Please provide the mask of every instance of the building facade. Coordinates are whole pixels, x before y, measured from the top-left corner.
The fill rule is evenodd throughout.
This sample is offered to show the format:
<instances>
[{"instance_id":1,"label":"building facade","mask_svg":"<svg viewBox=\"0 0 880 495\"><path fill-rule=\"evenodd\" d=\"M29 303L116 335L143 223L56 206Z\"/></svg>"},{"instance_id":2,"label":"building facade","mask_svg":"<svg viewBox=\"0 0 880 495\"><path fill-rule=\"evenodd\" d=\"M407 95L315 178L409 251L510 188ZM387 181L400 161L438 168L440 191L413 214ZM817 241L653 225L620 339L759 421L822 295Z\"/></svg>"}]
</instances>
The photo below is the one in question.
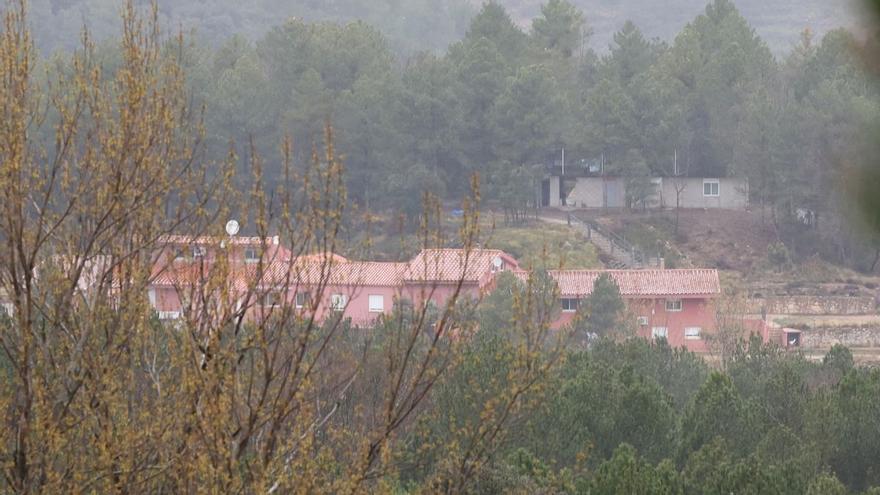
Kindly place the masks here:
<instances>
[{"instance_id":1,"label":"building facade","mask_svg":"<svg viewBox=\"0 0 880 495\"><path fill-rule=\"evenodd\" d=\"M722 292L717 270L707 269L681 269L673 270L657 269L653 270L551 270L547 272L555 282L559 292L559 316L552 326L559 329L573 322L581 303L592 294L596 279L603 274L608 274L615 282L626 305L628 318L632 318L638 336L650 339L664 338L674 347L684 347L695 352L708 352L707 337L714 333L716 326L715 300ZM525 272L518 272L520 279L525 280L529 274Z\"/></svg>"},{"instance_id":2,"label":"building facade","mask_svg":"<svg viewBox=\"0 0 880 495\"><path fill-rule=\"evenodd\" d=\"M748 205L749 192L748 183L745 179L730 178L656 177L650 179L653 185L653 192L646 199L644 206L651 209L662 208L673 208L677 205L682 208L700 208L745 209ZM580 177L570 178L558 176L550 176L545 206L566 206L578 208L623 208L628 206L626 202L626 177Z\"/></svg>"},{"instance_id":3,"label":"building facade","mask_svg":"<svg viewBox=\"0 0 880 495\"><path fill-rule=\"evenodd\" d=\"M722 294L717 269L652 269L648 270L573 270L549 271L550 276L556 281L560 296L562 313L556 325L560 326L571 322L581 302L591 294L596 280L603 273L607 274L615 281L626 304L629 317L634 319L637 335L648 339L664 338L674 347L685 347L694 352L708 352L707 337L713 334L717 326L714 300Z\"/></svg>"},{"instance_id":4,"label":"building facade","mask_svg":"<svg viewBox=\"0 0 880 495\"><path fill-rule=\"evenodd\" d=\"M419 304L429 301L441 308L454 296L478 298L493 288L496 275L503 272L512 272L521 278L529 277L512 256L500 250L425 249L406 262L353 261L337 255L293 256L274 239L242 238L220 242L172 238L156 257L155 276L149 291L150 302L161 320L175 320L198 311L197 302L207 300L199 291L205 286L212 269L228 270L228 287L211 297L227 297L224 307L243 307L249 318L264 318L283 309L306 312L321 321L331 313L341 313L356 326L370 326L404 300ZM559 290L558 317L553 326L558 329L571 322L581 301L590 295L597 277L606 272L615 280L641 336L647 338L666 338L671 345L701 352L707 351L706 339L715 329L714 299L721 293L717 271L708 269L657 270L555 270L549 272Z\"/></svg>"}]
</instances>

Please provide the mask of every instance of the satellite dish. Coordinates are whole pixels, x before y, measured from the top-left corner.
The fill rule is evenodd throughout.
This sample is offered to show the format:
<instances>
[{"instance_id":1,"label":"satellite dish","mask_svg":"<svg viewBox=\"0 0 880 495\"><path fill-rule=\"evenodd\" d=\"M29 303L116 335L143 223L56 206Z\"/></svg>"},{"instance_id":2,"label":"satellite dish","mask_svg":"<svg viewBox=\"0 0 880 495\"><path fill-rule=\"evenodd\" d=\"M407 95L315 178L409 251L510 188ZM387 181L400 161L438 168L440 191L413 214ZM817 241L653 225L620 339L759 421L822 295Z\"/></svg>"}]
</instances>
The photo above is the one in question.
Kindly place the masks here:
<instances>
[{"instance_id":1,"label":"satellite dish","mask_svg":"<svg viewBox=\"0 0 880 495\"><path fill-rule=\"evenodd\" d=\"M499 257L496 256L492 261L493 265L496 269L501 269L503 265L503 260Z\"/></svg>"},{"instance_id":2,"label":"satellite dish","mask_svg":"<svg viewBox=\"0 0 880 495\"><path fill-rule=\"evenodd\" d=\"M225 226L226 233L230 236L234 236L238 233L240 228L239 223L235 220L229 220Z\"/></svg>"}]
</instances>

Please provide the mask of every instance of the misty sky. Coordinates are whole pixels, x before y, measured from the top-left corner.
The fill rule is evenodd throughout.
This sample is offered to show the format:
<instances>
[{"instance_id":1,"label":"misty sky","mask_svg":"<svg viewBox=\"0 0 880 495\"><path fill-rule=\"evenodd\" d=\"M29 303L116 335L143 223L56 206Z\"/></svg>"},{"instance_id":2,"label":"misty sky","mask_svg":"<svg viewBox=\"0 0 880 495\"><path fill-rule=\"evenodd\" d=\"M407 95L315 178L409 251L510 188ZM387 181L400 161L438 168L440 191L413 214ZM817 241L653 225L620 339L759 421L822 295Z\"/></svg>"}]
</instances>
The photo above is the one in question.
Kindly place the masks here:
<instances>
[{"instance_id":1,"label":"misty sky","mask_svg":"<svg viewBox=\"0 0 880 495\"><path fill-rule=\"evenodd\" d=\"M382 30L397 53L409 53L426 49L439 51L463 36L471 17L478 10L481 0L304 0L250 0L242 3L229 0L159 0L164 26L182 26L215 45L236 33L257 40L270 28L293 16L313 20L348 21L362 19ZM819 37L833 27L854 25L858 16L854 15L853 0L737 0L735 4L776 54L787 51L797 40L801 31L809 26ZM647 36L670 40L688 22L704 10L708 0L573 0L583 12L594 34L588 45L598 52L605 52L613 34L629 19L634 21ZM32 0L31 5L32 21L38 45L45 51L76 48L82 26L85 22L98 40L118 32L118 13L122 0ZM499 0L525 30L539 11L543 0Z\"/></svg>"}]
</instances>

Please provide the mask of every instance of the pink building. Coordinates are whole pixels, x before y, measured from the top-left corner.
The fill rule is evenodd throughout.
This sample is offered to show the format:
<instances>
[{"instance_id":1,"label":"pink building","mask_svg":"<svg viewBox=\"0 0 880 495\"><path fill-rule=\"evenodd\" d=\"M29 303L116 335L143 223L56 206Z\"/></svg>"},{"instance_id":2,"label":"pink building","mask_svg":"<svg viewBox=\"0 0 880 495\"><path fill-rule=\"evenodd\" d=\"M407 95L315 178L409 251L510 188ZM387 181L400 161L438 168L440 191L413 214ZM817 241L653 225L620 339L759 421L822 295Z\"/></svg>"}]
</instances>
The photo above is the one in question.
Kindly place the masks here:
<instances>
[{"instance_id":1,"label":"pink building","mask_svg":"<svg viewBox=\"0 0 880 495\"><path fill-rule=\"evenodd\" d=\"M343 311L355 325L371 325L381 315L391 313L395 301L405 299L416 302L429 300L442 307L457 290L459 296L478 296L497 272L519 269L515 259L500 250L478 249L467 251L456 249L426 249L407 262L352 261L337 255L314 255L293 257L290 251L280 246L277 238L232 238L221 241L208 238L191 239L184 236L175 236L164 240L166 246L156 254L153 282L149 291L150 302L160 319L174 320L193 310L192 302L205 299L198 291L208 282L214 270L223 269L228 270L226 279L230 286L225 294L230 304L245 307L252 317L263 317L286 305L300 311L312 313L321 320L331 311Z\"/></svg>"},{"instance_id":2,"label":"pink building","mask_svg":"<svg viewBox=\"0 0 880 495\"><path fill-rule=\"evenodd\" d=\"M211 274L223 269L231 275L228 279L233 286L225 292L230 299L240 298L241 292L247 290L248 274L268 268L272 263L289 263L293 258L291 252L281 244L277 236L268 238L252 237L235 237L219 238L207 236L165 236L158 241L163 247L156 252L153 260L152 281L148 294L151 305L162 320L172 320L180 318L184 310L191 309L193 301L200 299L198 292L208 285Z\"/></svg>"},{"instance_id":3,"label":"pink building","mask_svg":"<svg viewBox=\"0 0 880 495\"><path fill-rule=\"evenodd\" d=\"M458 249L424 249L408 262L337 261L329 264L317 258L302 264L293 262L295 275L291 277L296 307L303 308L307 301L311 301L317 318L322 318L330 311L343 311L355 325L370 325L381 315L390 314L396 301L408 300L418 304L428 300L441 307L457 292L459 297L477 297L497 272L519 269L515 259L500 250L478 249L468 252ZM314 295L321 293L320 300L314 301Z\"/></svg>"},{"instance_id":4,"label":"pink building","mask_svg":"<svg viewBox=\"0 0 880 495\"><path fill-rule=\"evenodd\" d=\"M274 238L231 238L221 241L209 238L174 237L167 239L167 247L156 256L154 281L150 289L150 301L161 319L174 319L193 309L192 301L205 299L194 292L205 283L217 268L228 270L227 307L242 307L252 317L259 318L281 307L314 315L320 321L330 312L342 312L357 326L370 326L379 316L390 314L397 302L404 299L417 303L430 300L441 308L457 290L459 297L476 297L492 289L496 274L506 271L516 272L521 278L526 276L514 258L500 250L427 249L405 262L352 261L337 255L316 255L295 257ZM713 300L721 293L717 271L708 269L676 270L571 270L549 271L559 288L561 313L555 328L571 322L581 301L591 294L596 277L607 272L617 283L630 311L637 320L639 335L648 338L665 337L673 347L684 346L693 351L707 351L705 337L716 329Z\"/></svg>"},{"instance_id":5,"label":"pink building","mask_svg":"<svg viewBox=\"0 0 880 495\"><path fill-rule=\"evenodd\" d=\"M716 317L713 301L721 292L717 270L712 269L656 269L652 270L572 270L550 271L550 275L557 283L561 299L562 315L555 325L560 326L571 322L581 301L592 293L595 281L602 273L608 273L617 284L630 312L635 317L639 335L646 338L665 337L672 347L686 347L691 351L702 352L708 351L705 336L716 329Z\"/></svg>"},{"instance_id":6,"label":"pink building","mask_svg":"<svg viewBox=\"0 0 880 495\"><path fill-rule=\"evenodd\" d=\"M474 249L469 252L459 249L428 249L422 251L406 265L402 281L405 298L415 301L422 301L429 299L439 306L444 305L457 289L460 296L469 296L476 297L490 287L496 273L519 270L519 265L515 259L503 251L491 249Z\"/></svg>"}]
</instances>

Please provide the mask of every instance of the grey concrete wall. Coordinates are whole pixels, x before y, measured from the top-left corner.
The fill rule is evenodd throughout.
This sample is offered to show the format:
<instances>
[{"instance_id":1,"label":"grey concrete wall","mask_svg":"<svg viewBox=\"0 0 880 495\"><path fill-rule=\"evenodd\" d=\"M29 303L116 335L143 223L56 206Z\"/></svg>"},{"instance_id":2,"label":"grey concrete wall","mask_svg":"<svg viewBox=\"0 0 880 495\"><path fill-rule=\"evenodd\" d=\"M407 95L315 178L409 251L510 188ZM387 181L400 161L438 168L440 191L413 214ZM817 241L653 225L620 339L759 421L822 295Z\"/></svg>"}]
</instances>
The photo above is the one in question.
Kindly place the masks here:
<instances>
[{"instance_id":1,"label":"grey concrete wall","mask_svg":"<svg viewBox=\"0 0 880 495\"><path fill-rule=\"evenodd\" d=\"M661 195L663 206L667 208L674 208L676 204L676 185L682 185L680 204L682 208L708 208L745 209L748 205L748 185L746 179L730 178L719 178L719 196L704 196L703 178L663 178Z\"/></svg>"},{"instance_id":2,"label":"grey concrete wall","mask_svg":"<svg viewBox=\"0 0 880 495\"><path fill-rule=\"evenodd\" d=\"M566 201L568 205L583 208L601 208L604 206L603 201L603 183L602 179L587 179L579 178Z\"/></svg>"},{"instance_id":3,"label":"grey concrete wall","mask_svg":"<svg viewBox=\"0 0 880 495\"><path fill-rule=\"evenodd\" d=\"M561 178L557 176L551 176L549 180L550 182L549 202L549 206L554 207L561 206L560 193Z\"/></svg>"},{"instance_id":4,"label":"grey concrete wall","mask_svg":"<svg viewBox=\"0 0 880 495\"><path fill-rule=\"evenodd\" d=\"M654 208L674 208L676 204L676 185L681 184L680 206L684 208L708 208L745 209L748 204L748 187L745 179L727 178L719 179L719 197L703 196L703 178L661 178L657 187L657 192L647 206ZM600 178L590 177L588 178L578 178L575 186L567 198L566 203L571 206L586 208L618 208L625 207L625 178ZM553 182L551 182L551 198L553 194Z\"/></svg>"}]
</instances>

